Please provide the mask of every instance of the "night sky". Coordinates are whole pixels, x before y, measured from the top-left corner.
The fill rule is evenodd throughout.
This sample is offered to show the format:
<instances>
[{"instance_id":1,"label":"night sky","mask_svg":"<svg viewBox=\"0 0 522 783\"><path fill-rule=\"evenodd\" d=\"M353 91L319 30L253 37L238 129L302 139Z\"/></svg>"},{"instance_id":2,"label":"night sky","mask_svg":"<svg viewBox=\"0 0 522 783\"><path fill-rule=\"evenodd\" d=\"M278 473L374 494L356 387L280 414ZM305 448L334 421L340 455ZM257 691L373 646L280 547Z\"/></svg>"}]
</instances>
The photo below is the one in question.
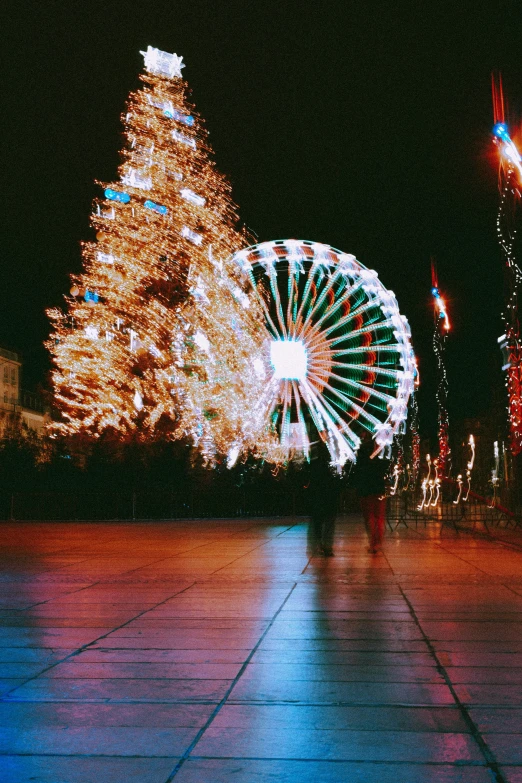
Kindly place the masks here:
<instances>
[{"instance_id":1,"label":"night sky","mask_svg":"<svg viewBox=\"0 0 522 783\"><path fill-rule=\"evenodd\" d=\"M503 382L496 339L502 332L502 261L494 233L498 203L497 158L491 139L492 116L490 86L491 69L501 69L509 102L512 135L516 135L522 113L522 6L519 0L488 2L380 2L345 0L331 3L172 1L139 2L21 1L13 4L3 29L4 74L4 233L0 346L20 351L24 359L24 385L30 388L45 378L49 365L42 343L49 331L44 309L60 304L69 286L68 273L80 271L80 241L92 238L89 219L92 199L101 192L94 181L115 179L121 136L120 118L129 91L137 87L144 60L138 52L150 45L183 55L197 109L206 120L219 167L230 179L243 222L263 241L291 237L320 241L356 255L362 263L377 270L384 284L395 291L401 310L410 321L422 376L421 415L426 432L435 426L430 256L437 257L440 291L447 296L453 328L447 350L451 415L455 420L486 413Z\"/></svg>"}]
</instances>

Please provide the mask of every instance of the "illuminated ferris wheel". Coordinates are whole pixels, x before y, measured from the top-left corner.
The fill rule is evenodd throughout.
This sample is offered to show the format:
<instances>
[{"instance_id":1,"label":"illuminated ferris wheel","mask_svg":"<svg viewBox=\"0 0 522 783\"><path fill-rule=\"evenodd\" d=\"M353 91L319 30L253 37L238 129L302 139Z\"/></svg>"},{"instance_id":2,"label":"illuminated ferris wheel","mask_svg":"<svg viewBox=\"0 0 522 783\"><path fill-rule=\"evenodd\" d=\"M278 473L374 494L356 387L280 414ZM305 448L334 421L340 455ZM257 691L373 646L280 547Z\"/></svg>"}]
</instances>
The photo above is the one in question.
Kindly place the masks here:
<instances>
[{"instance_id":1,"label":"illuminated ferris wheel","mask_svg":"<svg viewBox=\"0 0 522 783\"><path fill-rule=\"evenodd\" d=\"M280 240L254 245L235 254L234 259L247 274L264 312L269 337L265 358L271 372L265 395L257 404L267 408L267 416L280 448L289 455L298 452L308 453L311 442L320 438L327 443L333 462L339 465L355 460L363 431L374 436L377 452L391 444L394 436L406 419L408 399L414 383L414 361L408 322L400 313L395 295L383 286L376 273L359 263L353 255L343 253L327 245L303 240Z\"/></svg>"}]
</instances>

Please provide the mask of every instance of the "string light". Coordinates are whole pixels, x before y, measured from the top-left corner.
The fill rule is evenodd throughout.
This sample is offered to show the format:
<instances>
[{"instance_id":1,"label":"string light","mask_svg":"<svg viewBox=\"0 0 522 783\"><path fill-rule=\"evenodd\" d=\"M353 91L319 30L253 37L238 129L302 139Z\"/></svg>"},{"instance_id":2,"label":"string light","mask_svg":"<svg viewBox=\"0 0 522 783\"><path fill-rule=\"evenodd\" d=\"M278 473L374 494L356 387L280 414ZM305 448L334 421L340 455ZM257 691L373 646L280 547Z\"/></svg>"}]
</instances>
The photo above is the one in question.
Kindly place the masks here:
<instances>
[{"instance_id":1,"label":"string light","mask_svg":"<svg viewBox=\"0 0 522 783\"><path fill-rule=\"evenodd\" d=\"M433 258L431 262L432 276L432 294L434 301L435 323L432 343L437 363L438 382L436 395L438 408L438 443L439 451L437 463L437 468L442 476L448 475L451 461L451 451L449 443L449 416L447 408L448 385L445 361L445 352L447 336L450 328L449 318L444 300L440 294L438 284L436 264Z\"/></svg>"},{"instance_id":2,"label":"string light","mask_svg":"<svg viewBox=\"0 0 522 783\"><path fill-rule=\"evenodd\" d=\"M471 487L471 481L472 473L474 465L475 457L475 442L474 437L471 433L469 436L468 443L470 450L470 456L468 461L466 465L466 478L467 488L465 496L462 498L465 503L468 499Z\"/></svg>"},{"instance_id":3,"label":"string light","mask_svg":"<svg viewBox=\"0 0 522 783\"><path fill-rule=\"evenodd\" d=\"M433 481L431 477L432 467L431 455L428 453L426 456L426 461L428 469L427 474L421 483L422 495L421 501L417 508L418 510L422 510L430 505L432 500L433 485Z\"/></svg>"},{"instance_id":4,"label":"string light","mask_svg":"<svg viewBox=\"0 0 522 783\"><path fill-rule=\"evenodd\" d=\"M491 475L491 481L493 493L489 507L493 508L498 503L498 492L500 484L500 453L498 441L494 441L494 445L493 449L494 455L494 466Z\"/></svg>"},{"instance_id":5,"label":"string light","mask_svg":"<svg viewBox=\"0 0 522 783\"><path fill-rule=\"evenodd\" d=\"M458 493L457 497L453 502L454 505L458 505L460 503L462 492L463 485L463 481L462 474L458 474L456 480L458 488Z\"/></svg>"},{"instance_id":6,"label":"string light","mask_svg":"<svg viewBox=\"0 0 522 783\"><path fill-rule=\"evenodd\" d=\"M522 347L520 337L520 326L518 308L518 294L522 278L522 271L517 262L516 253L517 228L521 200L520 183L522 179L522 165L520 153L510 136L505 118L504 101L501 77L493 75L492 80L494 115L493 140L499 152L499 180L500 200L496 226L498 242L504 259L504 270L506 295L505 308L502 314L506 333L499 339L506 357L503 368L506 372L506 383L508 402L507 408L509 425L511 453L516 456L522 452Z\"/></svg>"}]
</instances>

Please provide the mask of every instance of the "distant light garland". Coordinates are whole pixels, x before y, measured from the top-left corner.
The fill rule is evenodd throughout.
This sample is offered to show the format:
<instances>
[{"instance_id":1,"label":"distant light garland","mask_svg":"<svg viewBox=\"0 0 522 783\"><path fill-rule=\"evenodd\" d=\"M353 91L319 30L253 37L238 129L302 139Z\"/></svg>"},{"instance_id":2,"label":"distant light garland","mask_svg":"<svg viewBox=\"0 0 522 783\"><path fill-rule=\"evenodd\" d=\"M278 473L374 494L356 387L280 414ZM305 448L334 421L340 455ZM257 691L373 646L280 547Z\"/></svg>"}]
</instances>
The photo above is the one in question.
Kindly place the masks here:
<instances>
[{"instance_id":1,"label":"distant light garland","mask_svg":"<svg viewBox=\"0 0 522 783\"><path fill-rule=\"evenodd\" d=\"M507 295L503 318L505 326L505 334L503 338L506 343L509 358L506 366L507 374L508 409L510 428L511 451L515 455L522 453L522 349L518 308L518 294L522 279L522 271L517 263L515 245L517 234L515 215L515 208L520 199L520 192L513 184L514 168L508 165L505 171L497 221L497 234L500 247L504 257L507 288Z\"/></svg>"},{"instance_id":2,"label":"distant light garland","mask_svg":"<svg viewBox=\"0 0 522 783\"><path fill-rule=\"evenodd\" d=\"M441 495L441 479L439 473L439 459L435 459L433 462L434 474L434 478L431 483L433 492L432 493L432 499L430 505L433 507L437 507L439 503Z\"/></svg>"},{"instance_id":3,"label":"distant light garland","mask_svg":"<svg viewBox=\"0 0 522 783\"><path fill-rule=\"evenodd\" d=\"M500 484L500 457L499 442L494 440L494 466L491 473L491 481L493 492L491 501L488 505L492 508L497 504L498 498L498 492Z\"/></svg>"},{"instance_id":4,"label":"distant light garland","mask_svg":"<svg viewBox=\"0 0 522 783\"><path fill-rule=\"evenodd\" d=\"M522 271L517 261L517 249L515 245L520 218L522 171L522 159L515 142L511 139L505 119L504 99L501 76L492 78L494 115L493 140L499 152L499 178L500 200L497 218L497 237L504 261L506 288L505 308L502 315L505 327L505 333L499 340L505 351L507 360L502 368L506 371L507 403L510 438L510 450L515 457L522 452L522 348L518 307L518 295L522 281Z\"/></svg>"},{"instance_id":5,"label":"distant light garland","mask_svg":"<svg viewBox=\"0 0 522 783\"><path fill-rule=\"evenodd\" d=\"M419 511L430 506L432 499L434 482L431 477L432 469L432 464L431 455L427 453L426 460L428 470L427 474L421 483L422 496L420 504L416 507Z\"/></svg>"},{"instance_id":6,"label":"distant light garland","mask_svg":"<svg viewBox=\"0 0 522 783\"><path fill-rule=\"evenodd\" d=\"M447 408L448 386L447 375L445 363L445 351L447 335L450 328L450 324L446 305L439 291L435 261L432 258L432 288L431 292L434 300L435 316L435 324L432 344L437 362L438 381L436 394L438 409L438 439L439 451L437 463L437 470L443 476L448 476L451 462L451 451L449 443L449 416Z\"/></svg>"},{"instance_id":7,"label":"distant light garland","mask_svg":"<svg viewBox=\"0 0 522 783\"><path fill-rule=\"evenodd\" d=\"M411 485L414 490L417 488L420 475L421 452L420 425L419 408L417 394L420 383L420 375L417 360L415 357L414 380L414 388L409 401L409 420L407 430L409 435L409 439L411 451L411 473L408 473L407 482L407 486ZM409 464L406 468L410 469Z\"/></svg>"},{"instance_id":8,"label":"distant light garland","mask_svg":"<svg viewBox=\"0 0 522 783\"><path fill-rule=\"evenodd\" d=\"M470 450L470 456L468 461L466 465L466 479L467 489L465 494L463 498L462 498L464 502L467 502L471 488L471 483L472 473L474 465L475 459L475 441L474 437L471 433L469 436L468 443Z\"/></svg>"}]
</instances>

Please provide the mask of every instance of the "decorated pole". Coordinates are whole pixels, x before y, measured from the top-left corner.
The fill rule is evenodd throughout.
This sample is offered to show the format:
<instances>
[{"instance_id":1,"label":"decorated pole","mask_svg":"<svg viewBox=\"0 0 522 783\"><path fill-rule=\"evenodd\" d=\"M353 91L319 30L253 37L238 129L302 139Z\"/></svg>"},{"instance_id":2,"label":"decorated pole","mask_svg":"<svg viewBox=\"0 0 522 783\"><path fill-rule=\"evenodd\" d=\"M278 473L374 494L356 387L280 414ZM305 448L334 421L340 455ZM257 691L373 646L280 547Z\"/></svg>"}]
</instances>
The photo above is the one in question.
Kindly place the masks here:
<instances>
[{"instance_id":1,"label":"decorated pole","mask_svg":"<svg viewBox=\"0 0 522 783\"><path fill-rule=\"evenodd\" d=\"M522 157L508 130L501 76L493 74L492 81L493 103L494 116L493 139L499 154L499 178L500 200L497 221L497 235L504 262L505 306L502 314L505 332L498 340L504 355L503 369L506 373L506 382L508 401L509 440L511 453L515 458L522 453L522 346L521 342L518 297L522 272L517 260L517 228L520 218L522 175Z\"/></svg>"},{"instance_id":2,"label":"decorated pole","mask_svg":"<svg viewBox=\"0 0 522 783\"><path fill-rule=\"evenodd\" d=\"M449 417L447 407L448 385L445 361L445 353L447 336L450 329L450 324L445 302L440 293L439 288L436 261L432 257L431 264L432 286L431 290L433 298L435 320L433 338L433 347L437 362L437 391L436 395L438 408L438 471L441 476L448 476L451 465L451 451L449 443Z\"/></svg>"}]
</instances>

